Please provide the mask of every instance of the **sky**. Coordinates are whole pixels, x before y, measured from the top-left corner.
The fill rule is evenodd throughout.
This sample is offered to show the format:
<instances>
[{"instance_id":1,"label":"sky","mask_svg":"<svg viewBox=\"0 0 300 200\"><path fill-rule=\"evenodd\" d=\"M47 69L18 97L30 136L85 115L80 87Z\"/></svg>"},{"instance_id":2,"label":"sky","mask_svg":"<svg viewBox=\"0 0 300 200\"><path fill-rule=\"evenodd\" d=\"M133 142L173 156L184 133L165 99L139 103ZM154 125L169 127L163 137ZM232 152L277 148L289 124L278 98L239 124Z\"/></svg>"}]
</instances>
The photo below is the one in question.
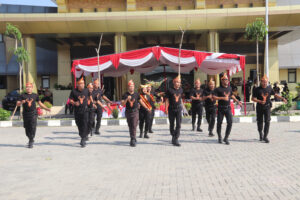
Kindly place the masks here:
<instances>
[{"instance_id":1,"label":"sky","mask_svg":"<svg viewBox=\"0 0 300 200\"><path fill-rule=\"evenodd\" d=\"M0 4L17 5L34 6L51 7L57 7L57 5L51 0L0 0Z\"/></svg>"},{"instance_id":2,"label":"sky","mask_svg":"<svg viewBox=\"0 0 300 200\"><path fill-rule=\"evenodd\" d=\"M300 0L277 0L277 4L278 6L291 5L300 5Z\"/></svg>"}]
</instances>

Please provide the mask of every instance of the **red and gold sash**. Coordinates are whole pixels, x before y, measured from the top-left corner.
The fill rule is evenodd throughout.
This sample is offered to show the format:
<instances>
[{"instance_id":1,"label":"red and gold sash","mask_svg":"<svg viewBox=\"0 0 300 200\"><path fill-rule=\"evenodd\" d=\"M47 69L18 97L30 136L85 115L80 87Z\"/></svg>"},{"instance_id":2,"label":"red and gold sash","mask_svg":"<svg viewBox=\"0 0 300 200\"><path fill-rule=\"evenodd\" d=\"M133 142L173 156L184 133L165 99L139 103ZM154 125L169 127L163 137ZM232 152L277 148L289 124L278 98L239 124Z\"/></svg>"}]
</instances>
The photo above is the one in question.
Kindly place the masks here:
<instances>
[{"instance_id":1,"label":"red and gold sash","mask_svg":"<svg viewBox=\"0 0 300 200\"><path fill-rule=\"evenodd\" d=\"M150 96L151 101L155 102L154 96L152 94L148 95Z\"/></svg>"},{"instance_id":2,"label":"red and gold sash","mask_svg":"<svg viewBox=\"0 0 300 200\"><path fill-rule=\"evenodd\" d=\"M152 106L151 105L147 99L146 97L145 99L145 96L141 94L140 93L140 98L145 105L146 105L147 109L152 110Z\"/></svg>"}]
</instances>

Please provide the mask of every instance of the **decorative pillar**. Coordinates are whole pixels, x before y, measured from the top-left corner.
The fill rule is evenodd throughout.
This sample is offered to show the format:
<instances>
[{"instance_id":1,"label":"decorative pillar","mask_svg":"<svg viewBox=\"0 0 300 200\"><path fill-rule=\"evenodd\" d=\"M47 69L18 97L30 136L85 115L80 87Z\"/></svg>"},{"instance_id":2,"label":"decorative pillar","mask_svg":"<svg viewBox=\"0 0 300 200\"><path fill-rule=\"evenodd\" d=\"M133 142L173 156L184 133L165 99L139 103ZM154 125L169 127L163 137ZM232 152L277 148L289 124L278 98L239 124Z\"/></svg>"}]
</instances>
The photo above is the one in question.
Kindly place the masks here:
<instances>
[{"instance_id":1,"label":"decorative pillar","mask_svg":"<svg viewBox=\"0 0 300 200\"><path fill-rule=\"evenodd\" d=\"M70 46L68 45L57 45L58 63L58 79L57 83L60 85L66 86L70 84L68 83L72 83L71 64L70 50Z\"/></svg>"},{"instance_id":2,"label":"decorative pillar","mask_svg":"<svg viewBox=\"0 0 300 200\"><path fill-rule=\"evenodd\" d=\"M32 82L33 84L33 92L36 93L37 93L37 73L36 54L36 42L35 38L31 37L25 37L23 41L24 41L24 45L26 50L28 51L29 57L29 62L24 65L23 74L23 82L25 86L26 82Z\"/></svg>"},{"instance_id":3,"label":"decorative pillar","mask_svg":"<svg viewBox=\"0 0 300 200\"><path fill-rule=\"evenodd\" d=\"M202 51L207 51L207 34L205 33L203 33L200 38L196 41L195 48L195 50ZM197 70L194 70L194 80L195 80L199 78L201 80L201 84L204 84L205 80L207 80L207 74L203 72L198 68Z\"/></svg>"},{"instance_id":4,"label":"decorative pillar","mask_svg":"<svg viewBox=\"0 0 300 200\"><path fill-rule=\"evenodd\" d=\"M127 83L126 85L127 79L127 75L125 74L120 77L115 78L116 87L115 88L115 98L117 99L121 99L122 95L127 89ZM123 33L116 33L114 37L114 47L115 53L120 53L126 51L127 47L126 40L126 35L125 37Z\"/></svg>"},{"instance_id":5,"label":"decorative pillar","mask_svg":"<svg viewBox=\"0 0 300 200\"><path fill-rule=\"evenodd\" d=\"M219 52L219 45L220 47L219 40L219 33L216 31L209 31L208 36L208 51L211 52ZM210 78L214 78L214 79L216 83L216 87L220 86L220 84L219 75L215 75L213 76L208 76L208 81Z\"/></svg>"},{"instance_id":6,"label":"decorative pillar","mask_svg":"<svg viewBox=\"0 0 300 200\"><path fill-rule=\"evenodd\" d=\"M205 0L195 0L195 9L205 9L206 8L206 4Z\"/></svg>"},{"instance_id":7,"label":"decorative pillar","mask_svg":"<svg viewBox=\"0 0 300 200\"><path fill-rule=\"evenodd\" d=\"M58 13L67 13L68 11L67 0L56 0L56 1L58 8Z\"/></svg>"},{"instance_id":8,"label":"decorative pillar","mask_svg":"<svg viewBox=\"0 0 300 200\"><path fill-rule=\"evenodd\" d=\"M126 5L127 11L136 11L136 0L127 0Z\"/></svg>"},{"instance_id":9,"label":"decorative pillar","mask_svg":"<svg viewBox=\"0 0 300 200\"><path fill-rule=\"evenodd\" d=\"M275 83L273 82L279 81L279 69L278 52L278 46L277 41L271 40L269 42L269 79L270 83ZM264 60L266 60L265 58Z\"/></svg>"}]
</instances>

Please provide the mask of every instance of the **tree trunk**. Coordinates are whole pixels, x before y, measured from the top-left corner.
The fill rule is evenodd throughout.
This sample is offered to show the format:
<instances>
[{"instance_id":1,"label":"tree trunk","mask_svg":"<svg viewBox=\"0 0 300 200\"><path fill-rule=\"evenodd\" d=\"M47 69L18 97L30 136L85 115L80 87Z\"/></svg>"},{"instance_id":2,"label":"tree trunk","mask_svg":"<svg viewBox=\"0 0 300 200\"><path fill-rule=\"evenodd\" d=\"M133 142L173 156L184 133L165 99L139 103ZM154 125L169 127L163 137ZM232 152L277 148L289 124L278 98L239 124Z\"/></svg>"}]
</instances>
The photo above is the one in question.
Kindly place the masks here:
<instances>
[{"instance_id":1,"label":"tree trunk","mask_svg":"<svg viewBox=\"0 0 300 200\"><path fill-rule=\"evenodd\" d=\"M23 90L22 85L22 68L23 68L21 64L19 62L19 89L20 87L19 92L20 96L21 95ZM22 119L22 116L23 108L21 105L20 110L20 117L18 118Z\"/></svg>"},{"instance_id":2,"label":"tree trunk","mask_svg":"<svg viewBox=\"0 0 300 200\"><path fill-rule=\"evenodd\" d=\"M257 85L259 86L260 81L260 77L258 76L260 76L259 67L259 42L257 37L256 42L256 51L257 65Z\"/></svg>"}]
</instances>

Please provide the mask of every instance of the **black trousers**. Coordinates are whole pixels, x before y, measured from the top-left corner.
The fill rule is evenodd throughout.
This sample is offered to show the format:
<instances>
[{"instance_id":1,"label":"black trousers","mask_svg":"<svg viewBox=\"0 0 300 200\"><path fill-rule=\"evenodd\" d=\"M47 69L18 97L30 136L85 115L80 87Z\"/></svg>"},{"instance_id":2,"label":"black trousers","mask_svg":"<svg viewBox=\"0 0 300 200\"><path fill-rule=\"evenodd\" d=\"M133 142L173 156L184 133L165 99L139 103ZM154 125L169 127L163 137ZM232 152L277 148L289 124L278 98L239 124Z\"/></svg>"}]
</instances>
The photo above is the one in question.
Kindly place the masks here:
<instances>
[{"instance_id":1,"label":"black trousers","mask_svg":"<svg viewBox=\"0 0 300 200\"><path fill-rule=\"evenodd\" d=\"M168 115L170 126L170 134L175 137L178 138L179 138L180 134L181 125L182 117L182 108L174 109L173 109L169 107L168 111ZM176 121L176 128L174 127L175 125L175 119Z\"/></svg>"},{"instance_id":2,"label":"black trousers","mask_svg":"<svg viewBox=\"0 0 300 200\"><path fill-rule=\"evenodd\" d=\"M213 131L215 123L216 111L216 107L214 106L205 106L206 114L206 119L209 125L208 127L208 131L211 132Z\"/></svg>"},{"instance_id":3,"label":"black trousers","mask_svg":"<svg viewBox=\"0 0 300 200\"><path fill-rule=\"evenodd\" d=\"M152 129L153 121L155 113L155 109L152 109L150 114L149 125L148 131L151 131Z\"/></svg>"},{"instance_id":4,"label":"black trousers","mask_svg":"<svg viewBox=\"0 0 300 200\"><path fill-rule=\"evenodd\" d=\"M83 138L87 137L87 136L89 132L88 131L88 118L89 112L86 111L82 113L76 113L75 111L75 121L78 128L79 134L81 138Z\"/></svg>"},{"instance_id":5,"label":"black trousers","mask_svg":"<svg viewBox=\"0 0 300 200\"><path fill-rule=\"evenodd\" d=\"M126 112L125 110L125 115L127 119L127 123L129 128L130 136L131 139L135 139L136 137L136 129L138 124L139 118L139 112L137 108L136 110L132 112L127 110Z\"/></svg>"},{"instance_id":6,"label":"black trousers","mask_svg":"<svg viewBox=\"0 0 300 200\"><path fill-rule=\"evenodd\" d=\"M65 107L65 113L66 115L69 108L69 113L72 114L73 114L73 105L71 104L66 104Z\"/></svg>"},{"instance_id":7,"label":"black trousers","mask_svg":"<svg viewBox=\"0 0 300 200\"><path fill-rule=\"evenodd\" d=\"M232 125L232 116L231 107L229 106L223 107L218 106L217 123L217 133L220 140L221 136L221 129L224 116L225 116L227 121L227 125L225 133L225 138L227 139L229 136L231 131Z\"/></svg>"},{"instance_id":8,"label":"black trousers","mask_svg":"<svg viewBox=\"0 0 300 200\"><path fill-rule=\"evenodd\" d=\"M257 105L256 109L257 119L257 125L259 133L265 132L264 133L264 137L268 137L267 136L269 132L270 123L271 119L270 114L270 109L271 109L269 105L263 106ZM265 121L264 130L263 129L263 124Z\"/></svg>"},{"instance_id":9,"label":"black trousers","mask_svg":"<svg viewBox=\"0 0 300 200\"><path fill-rule=\"evenodd\" d=\"M27 136L29 140L33 140L35 138L37 122L37 113L24 113L23 116L23 125L25 129L26 136Z\"/></svg>"},{"instance_id":10,"label":"black trousers","mask_svg":"<svg viewBox=\"0 0 300 200\"><path fill-rule=\"evenodd\" d=\"M96 109L89 108L88 111L88 133L91 133L93 128L95 124L95 113Z\"/></svg>"},{"instance_id":11,"label":"black trousers","mask_svg":"<svg viewBox=\"0 0 300 200\"><path fill-rule=\"evenodd\" d=\"M145 133L148 132L149 128L151 114L152 113L148 111L143 109L140 109L139 112L139 128L142 133L144 129L145 130ZM144 124L145 124L145 128L144 128Z\"/></svg>"},{"instance_id":12,"label":"black trousers","mask_svg":"<svg viewBox=\"0 0 300 200\"><path fill-rule=\"evenodd\" d=\"M102 114L103 112L101 107L97 105L97 109L95 111L96 116L96 120L97 120L95 129L97 129L94 131L98 132L100 128L101 124ZM94 120L93 121L94 123Z\"/></svg>"},{"instance_id":13,"label":"black trousers","mask_svg":"<svg viewBox=\"0 0 300 200\"><path fill-rule=\"evenodd\" d=\"M193 104L191 110L192 108L192 124L193 126L195 125L197 114L198 116L197 127L200 127L201 125L202 119L203 105L201 104Z\"/></svg>"}]
</instances>

